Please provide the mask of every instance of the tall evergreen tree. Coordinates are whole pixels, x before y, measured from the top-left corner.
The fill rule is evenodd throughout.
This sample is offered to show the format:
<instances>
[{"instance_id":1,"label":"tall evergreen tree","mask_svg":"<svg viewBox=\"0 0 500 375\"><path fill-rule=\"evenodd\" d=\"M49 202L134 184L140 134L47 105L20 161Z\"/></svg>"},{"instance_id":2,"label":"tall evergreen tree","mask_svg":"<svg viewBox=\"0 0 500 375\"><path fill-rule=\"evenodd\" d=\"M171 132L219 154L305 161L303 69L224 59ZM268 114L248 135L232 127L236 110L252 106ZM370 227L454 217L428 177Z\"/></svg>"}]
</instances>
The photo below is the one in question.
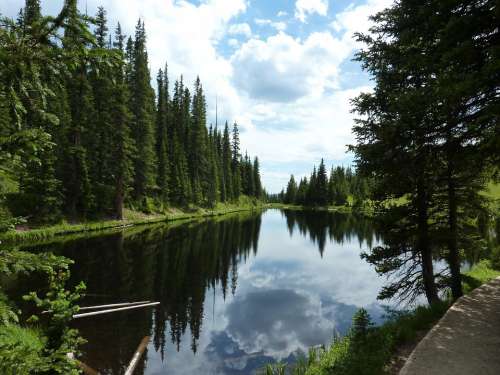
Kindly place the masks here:
<instances>
[{"instance_id":1,"label":"tall evergreen tree","mask_svg":"<svg viewBox=\"0 0 500 375\"><path fill-rule=\"evenodd\" d=\"M315 203L319 205L324 206L328 204L328 179L325 164L322 158L320 164L318 168L317 179L317 186L316 190Z\"/></svg>"},{"instance_id":2,"label":"tall evergreen tree","mask_svg":"<svg viewBox=\"0 0 500 375\"><path fill-rule=\"evenodd\" d=\"M162 201L166 202L168 199L168 183L169 171L168 148L168 109L169 105L168 86L168 80L167 71L164 75L162 70L160 69L157 76L157 93L158 97L157 102L156 130L155 134L156 138L155 147L156 145L157 174L156 182L159 190L159 195Z\"/></svg>"},{"instance_id":3,"label":"tall evergreen tree","mask_svg":"<svg viewBox=\"0 0 500 375\"><path fill-rule=\"evenodd\" d=\"M236 197L233 188L234 185L232 163L232 151L228 123L226 122L225 124L222 141L222 160L224 188L225 194L222 200L224 201L228 201Z\"/></svg>"},{"instance_id":4,"label":"tall evergreen tree","mask_svg":"<svg viewBox=\"0 0 500 375\"><path fill-rule=\"evenodd\" d=\"M112 154L114 159L112 175L114 179L114 216L120 220L123 218L123 207L130 185L133 180L133 155L135 151L135 146L131 137L130 125L131 121L131 114L127 106L129 99L128 87L126 82L124 56L124 37L122 33L120 24L118 23L115 33L115 40L114 47L119 54L119 63L113 68L113 76L115 83L113 90L111 112L112 110L114 136L112 138Z\"/></svg>"},{"instance_id":5,"label":"tall evergreen tree","mask_svg":"<svg viewBox=\"0 0 500 375\"><path fill-rule=\"evenodd\" d=\"M146 34L143 21L139 20L136 26L133 46L131 71L129 84L130 98L130 107L132 114L132 135L136 145L137 151L134 163L134 198L139 201L145 198L155 185L155 163L154 140L154 92L150 85L150 75L148 65L148 56L146 48Z\"/></svg>"},{"instance_id":6,"label":"tall evergreen tree","mask_svg":"<svg viewBox=\"0 0 500 375\"><path fill-rule=\"evenodd\" d=\"M258 157L254 157L253 168L253 177L255 185L255 192L254 194L256 198L260 199L262 196L262 186L260 173L260 169Z\"/></svg>"},{"instance_id":7,"label":"tall evergreen tree","mask_svg":"<svg viewBox=\"0 0 500 375\"><path fill-rule=\"evenodd\" d=\"M90 182L84 136L86 135L85 129L88 125L93 123L93 103L92 92L88 77L88 69L90 61L86 57L86 48L92 41L86 32L87 26L77 8L76 0L66 0L67 18L64 30L63 48L80 55L80 61L69 67L69 76L66 83L66 88L70 112L70 121L65 128L66 146L62 169L60 175L64 190L67 212L72 218L86 217L94 205Z\"/></svg>"},{"instance_id":8,"label":"tall evergreen tree","mask_svg":"<svg viewBox=\"0 0 500 375\"><path fill-rule=\"evenodd\" d=\"M236 199L240 196L241 192L241 182L240 159L241 155L240 154L240 145L239 132L238 127L236 123L234 123L232 133L232 141L231 145L232 149L232 166L231 170L233 179L232 184L233 198Z\"/></svg>"}]
</instances>

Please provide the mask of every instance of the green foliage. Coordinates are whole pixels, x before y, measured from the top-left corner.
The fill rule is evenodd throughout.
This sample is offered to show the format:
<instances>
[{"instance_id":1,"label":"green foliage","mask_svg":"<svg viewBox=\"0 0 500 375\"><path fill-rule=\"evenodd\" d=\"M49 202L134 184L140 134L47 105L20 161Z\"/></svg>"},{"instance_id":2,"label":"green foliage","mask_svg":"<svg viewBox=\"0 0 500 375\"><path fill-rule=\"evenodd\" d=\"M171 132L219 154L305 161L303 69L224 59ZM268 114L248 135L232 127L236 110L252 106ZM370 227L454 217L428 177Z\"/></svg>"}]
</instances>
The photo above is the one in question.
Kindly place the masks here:
<instances>
[{"instance_id":1,"label":"green foliage","mask_svg":"<svg viewBox=\"0 0 500 375\"><path fill-rule=\"evenodd\" d=\"M0 367L1 373L12 374L23 373L46 374L79 374L75 360L68 358L67 353L77 353L79 345L83 343L76 330L68 328L68 324L78 307L75 303L80 297L85 285L81 284L72 292L65 290L64 286L69 276L68 266L72 262L65 258L48 253L35 254L14 250L0 251L0 272L7 276L23 273L37 272L46 274L48 278L48 291L42 296L33 292L23 298L28 301L34 301L37 307L49 310L42 321L38 316L34 315L24 322L20 322L19 313L0 290ZM37 323L36 329L32 328L33 323Z\"/></svg>"},{"instance_id":2,"label":"green foliage","mask_svg":"<svg viewBox=\"0 0 500 375\"><path fill-rule=\"evenodd\" d=\"M0 372L6 375L42 373L42 369L46 367L45 358L43 355L43 350L45 346L45 341L43 336L40 331L36 329L24 328L14 324L0 324Z\"/></svg>"}]
</instances>

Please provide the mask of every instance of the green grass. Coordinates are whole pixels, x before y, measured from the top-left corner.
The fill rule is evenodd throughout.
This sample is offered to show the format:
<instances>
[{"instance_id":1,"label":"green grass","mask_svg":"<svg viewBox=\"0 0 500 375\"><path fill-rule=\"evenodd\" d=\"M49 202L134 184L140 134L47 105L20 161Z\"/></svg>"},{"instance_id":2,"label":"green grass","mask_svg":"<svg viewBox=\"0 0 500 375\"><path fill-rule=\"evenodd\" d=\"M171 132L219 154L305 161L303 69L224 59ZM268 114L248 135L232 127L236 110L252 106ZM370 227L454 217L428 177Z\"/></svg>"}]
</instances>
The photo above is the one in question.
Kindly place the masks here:
<instances>
[{"instance_id":1,"label":"green grass","mask_svg":"<svg viewBox=\"0 0 500 375\"><path fill-rule=\"evenodd\" d=\"M492 266L491 260L485 259L479 262L473 266L470 270L462 275L463 283L464 293L468 294L467 293L483 284L488 282L493 279L500 276L500 270L495 270Z\"/></svg>"},{"instance_id":2,"label":"green grass","mask_svg":"<svg viewBox=\"0 0 500 375\"><path fill-rule=\"evenodd\" d=\"M132 226L184 220L189 220L226 215L230 213L260 209L264 207L261 203L256 200L246 197L241 197L238 202L221 204L220 203L212 209L192 207L185 210L173 209L164 214L152 214L148 215L134 211L126 210L124 216L124 220L106 220L91 222L73 224L69 223L63 223L35 228L27 228L24 230L11 230L4 233L0 234L0 242L5 243L38 242L54 237L82 233L115 229L120 229Z\"/></svg>"}]
</instances>

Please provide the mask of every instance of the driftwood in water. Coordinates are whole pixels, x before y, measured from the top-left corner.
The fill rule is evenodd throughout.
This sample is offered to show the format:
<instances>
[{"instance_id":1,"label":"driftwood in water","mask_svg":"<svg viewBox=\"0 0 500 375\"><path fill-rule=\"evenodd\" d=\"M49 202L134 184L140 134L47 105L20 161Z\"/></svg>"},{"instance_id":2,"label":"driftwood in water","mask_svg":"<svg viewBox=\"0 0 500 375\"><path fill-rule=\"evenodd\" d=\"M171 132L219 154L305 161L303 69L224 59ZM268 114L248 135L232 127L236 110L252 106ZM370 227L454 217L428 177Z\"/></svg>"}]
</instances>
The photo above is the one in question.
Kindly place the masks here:
<instances>
[{"instance_id":1,"label":"driftwood in water","mask_svg":"<svg viewBox=\"0 0 500 375\"><path fill-rule=\"evenodd\" d=\"M159 302L152 302L154 303L149 303L137 305L123 307L119 308L103 310L90 312L86 313L72 315L74 319L98 315L122 311L134 309L146 307L158 305L161 303Z\"/></svg>"},{"instance_id":2,"label":"driftwood in water","mask_svg":"<svg viewBox=\"0 0 500 375\"><path fill-rule=\"evenodd\" d=\"M130 362L125 372L125 375L132 375L139 361L147 346L150 339L150 337L146 335L141 341Z\"/></svg>"},{"instance_id":3,"label":"driftwood in water","mask_svg":"<svg viewBox=\"0 0 500 375\"><path fill-rule=\"evenodd\" d=\"M150 303L150 301L141 301L137 302L133 302L119 303L103 305L90 306L82 307L79 308L79 311L88 310L100 309L104 308L117 307L130 306L134 305Z\"/></svg>"}]
</instances>

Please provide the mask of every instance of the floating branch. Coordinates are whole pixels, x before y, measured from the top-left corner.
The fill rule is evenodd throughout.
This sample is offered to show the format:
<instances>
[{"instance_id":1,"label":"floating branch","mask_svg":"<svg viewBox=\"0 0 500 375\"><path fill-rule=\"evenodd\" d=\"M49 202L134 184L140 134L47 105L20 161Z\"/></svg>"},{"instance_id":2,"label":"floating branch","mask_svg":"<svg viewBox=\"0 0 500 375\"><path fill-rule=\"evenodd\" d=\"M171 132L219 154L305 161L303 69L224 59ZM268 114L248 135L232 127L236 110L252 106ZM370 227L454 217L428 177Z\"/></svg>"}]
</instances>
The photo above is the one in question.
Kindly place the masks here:
<instances>
[{"instance_id":1,"label":"floating branch","mask_svg":"<svg viewBox=\"0 0 500 375\"><path fill-rule=\"evenodd\" d=\"M125 372L125 375L132 375L141 357L147 346L151 336L147 336L142 339L127 368Z\"/></svg>"},{"instance_id":2,"label":"floating branch","mask_svg":"<svg viewBox=\"0 0 500 375\"><path fill-rule=\"evenodd\" d=\"M98 315L122 311L134 309L146 307L158 305L161 303L159 302L152 302L154 303L150 303L138 305L124 307L113 309L104 310L78 314L73 315L73 319Z\"/></svg>"},{"instance_id":3,"label":"floating branch","mask_svg":"<svg viewBox=\"0 0 500 375\"><path fill-rule=\"evenodd\" d=\"M141 304L145 304L151 302L149 301L140 301L138 302L134 302L120 303L103 305L89 306L85 307L81 307L80 306L79 311L88 310L105 308L116 307L129 306Z\"/></svg>"}]
</instances>

